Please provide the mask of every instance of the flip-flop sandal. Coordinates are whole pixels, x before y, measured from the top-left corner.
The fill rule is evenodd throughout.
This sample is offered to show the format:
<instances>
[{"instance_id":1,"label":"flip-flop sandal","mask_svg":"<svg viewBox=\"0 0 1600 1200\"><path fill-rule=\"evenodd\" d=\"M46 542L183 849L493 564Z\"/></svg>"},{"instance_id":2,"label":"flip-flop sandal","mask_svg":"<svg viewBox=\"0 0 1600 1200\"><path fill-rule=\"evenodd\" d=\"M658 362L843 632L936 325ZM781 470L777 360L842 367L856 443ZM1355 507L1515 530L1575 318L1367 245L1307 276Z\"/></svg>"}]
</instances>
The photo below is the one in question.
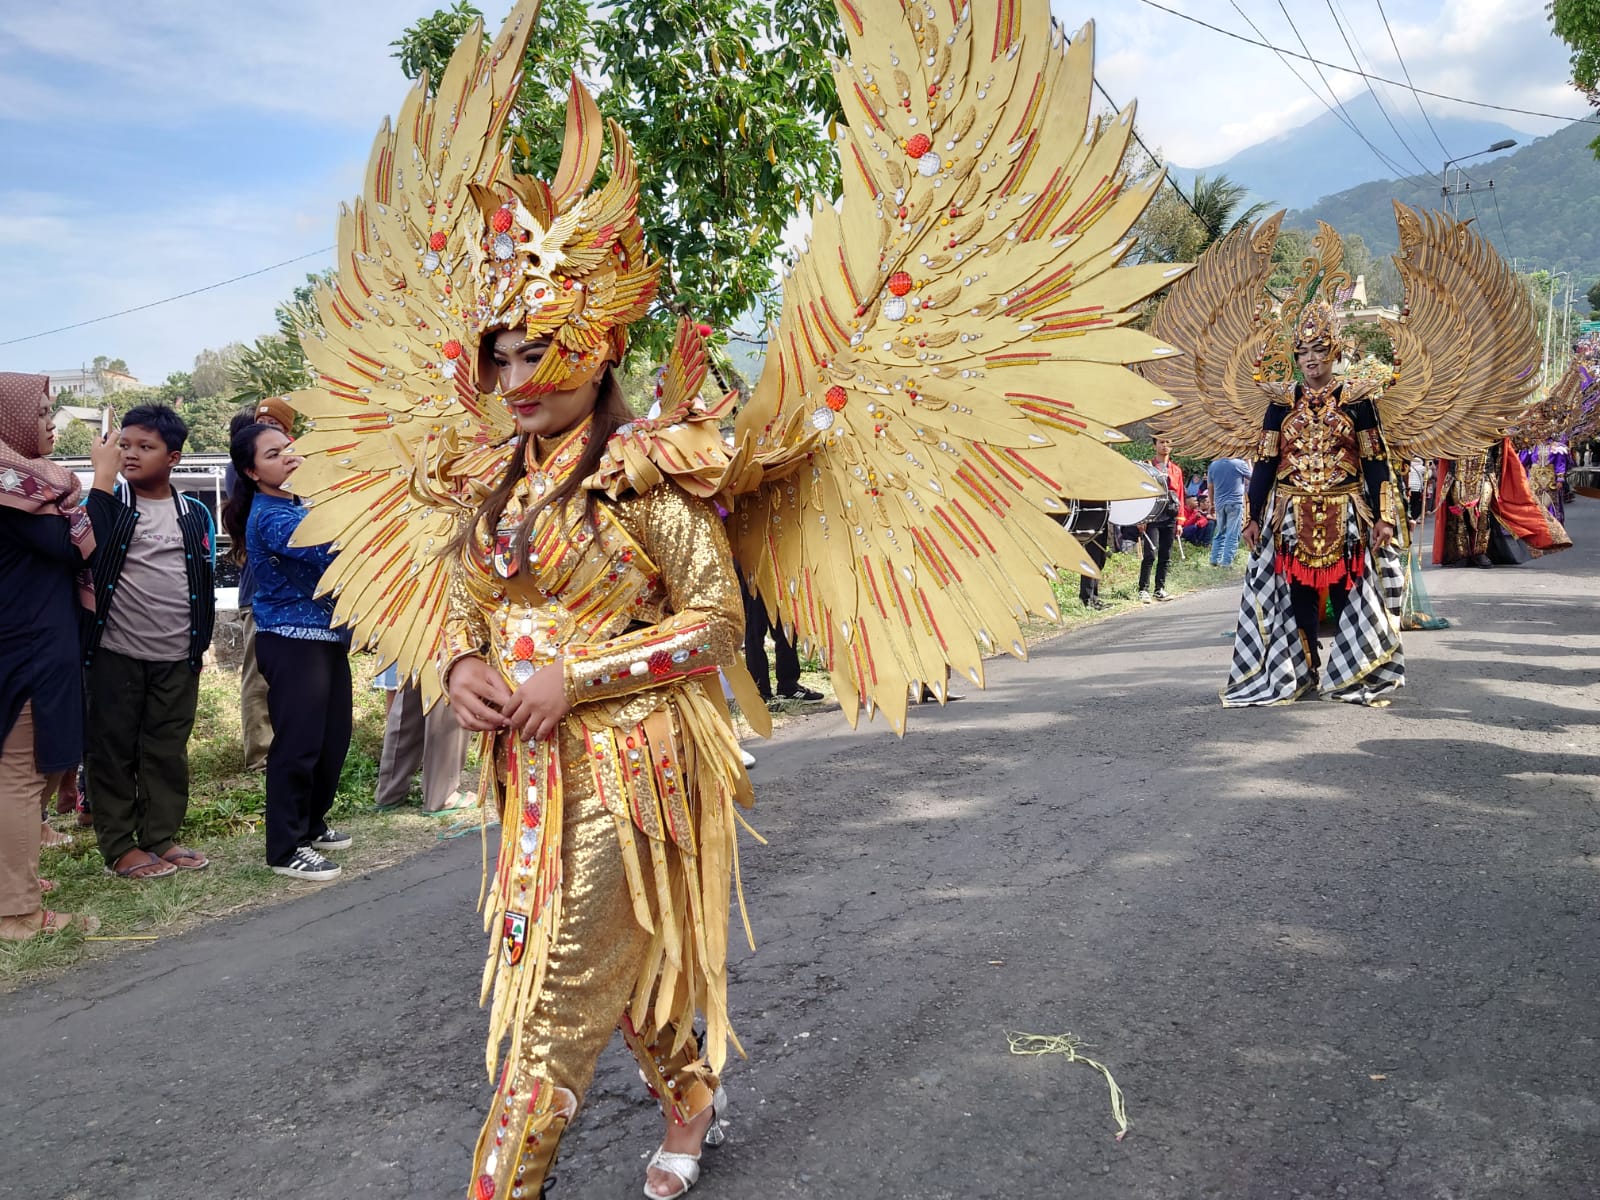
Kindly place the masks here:
<instances>
[{"instance_id":1,"label":"flip-flop sandal","mask_svg":"<svg viewBox=\"0 0 1600 1200\"><path fill-rule=\"evenodd\" d=\"M40 878L38 882L42 894L51 892L57 889L58 885L56 881Z\"/></svg>"},{"instance_id":2,"label":"flip-flop sandal","mask_svg":"<svg viewBox=\"0 0 1600 1200\"><path fill-rule=\"evenodd\" d=\"M148 852L138 851L145 858L124 866L107 866L107 873L135 882L142 882L167 877L177 873L178 867ZM134 852L130 852L117 861L121 862Z\"/></svg>"},{"instance_id":3,"label":"flip-flop sandal","mask_svg":"<svg viewBox=\"0 0 1600 1200\"><path fill-rule=\"evenodd\" d=\"M175 867L181 871L202 871L208 868L210 862L199 852L183 846L173 846L160 856L161 860Z\"/></svg>"}]
</instances>

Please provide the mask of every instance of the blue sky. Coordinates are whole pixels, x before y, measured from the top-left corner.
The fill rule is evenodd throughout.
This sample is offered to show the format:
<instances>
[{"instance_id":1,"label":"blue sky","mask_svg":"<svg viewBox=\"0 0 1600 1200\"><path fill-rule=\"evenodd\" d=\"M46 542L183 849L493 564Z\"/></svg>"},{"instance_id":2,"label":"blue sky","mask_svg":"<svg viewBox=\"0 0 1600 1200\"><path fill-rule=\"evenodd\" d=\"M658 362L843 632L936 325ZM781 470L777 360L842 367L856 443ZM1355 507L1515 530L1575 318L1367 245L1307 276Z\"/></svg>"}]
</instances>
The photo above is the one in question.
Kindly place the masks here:
<instances>
[{"instance_id":1,"label":"blue sky","mask_svg":"<svg viewBox=\"0 0 1600 1200\"><path fill-rule=\"evenodd\" d=\"M387 44L436 0L273 0L251 5L195 0L59 0L48 5L0 5L0 153L8 168L0 182L0 252L7 266L0 298L0 342L156 300L315 251L330 244L337 204L354 193L380 118L398 107L406 86ZM1270 52L1233 43L1134 0L1053 3L1068 28L1096 19L1101 80L1121 104L1136 96L1145 140L1179 163L1205 165L1326 111ZM1438 91L1578 117L1586 107L1566 83L1566 50L1550 36L1540 0L1384 0L1416 85ZM189 367L200 349L251 340L272 327L272 308L329 256L317 256L214 291L86 328L0 347L0 370L73 368L100 354L122 358L147 383ZM1372 0L1336 0L1378 74L1399 74ZM1325 0L1287 0L1288 9L1320 57L1348 61ZM1249 32L1229 0L1162 0L1218 26ZM1296 44L1276 0L1239 0L1241 7L1280 45ZM1558 122L1487 113L1532 135L1553 132ZM1341 97L1365 90L1358 79L1329 75ZM1414 105L1395 96L1394 105L1416 122ZM1474 111L1440 103L1434 112ZM479 1L495 20L498 5Z\"/></svg>"}]
</instances>

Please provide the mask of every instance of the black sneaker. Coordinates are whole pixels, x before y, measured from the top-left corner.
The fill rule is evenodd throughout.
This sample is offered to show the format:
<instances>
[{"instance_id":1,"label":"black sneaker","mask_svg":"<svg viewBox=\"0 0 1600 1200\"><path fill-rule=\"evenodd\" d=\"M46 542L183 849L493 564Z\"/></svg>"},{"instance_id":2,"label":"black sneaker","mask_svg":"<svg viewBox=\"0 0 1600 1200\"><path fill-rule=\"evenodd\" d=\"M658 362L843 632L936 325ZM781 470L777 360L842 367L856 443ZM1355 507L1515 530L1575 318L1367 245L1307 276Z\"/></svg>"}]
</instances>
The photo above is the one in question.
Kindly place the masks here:
<instances>
[{"instance_id":1,"label":"black sneaker","mask_svg":"<svg viewBox=\"0 0 1600 1200\"><path fill-rule=\"evenodd\" d=\"M317 851L331 851L348 849L352 845L353 839L350 834L338 831L328 826L322 834L312 840L311 845Z\"/></svg>"},{"instance_id":2,"label":"black sneaker","mask_svg":"<svg viewBox=\"0 0 1600 1200\"><path fill-rule=\"evenodd\" d=\"M775 699L783 701L790 701L813 702L825 699L824 695L819 691L798 684L790 690L777 692Z\"/></svg>"},{"instance_id":3,"label":"black sneaker","mask_svg":"<svg viewBox=\"0 0 1600 1200\"><path fill-rule=\"evenodd\" d=\"M289 864L272 866L271 870L275 873L297 879L319 882L335 879L342 873L342 868L310 847L298 847Z\"/></svg>"}]
</instances>

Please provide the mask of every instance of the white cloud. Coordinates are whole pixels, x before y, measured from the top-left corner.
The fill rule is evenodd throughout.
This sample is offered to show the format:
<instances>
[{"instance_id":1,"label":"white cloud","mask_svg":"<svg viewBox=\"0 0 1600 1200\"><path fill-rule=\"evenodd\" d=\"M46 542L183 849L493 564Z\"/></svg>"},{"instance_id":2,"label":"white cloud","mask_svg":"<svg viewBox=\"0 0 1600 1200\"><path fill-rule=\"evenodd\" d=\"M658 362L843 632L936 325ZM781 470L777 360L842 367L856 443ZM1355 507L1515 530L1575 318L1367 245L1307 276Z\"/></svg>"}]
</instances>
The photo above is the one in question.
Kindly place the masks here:
<instances>
[{"instance_id":1,"label":"white cloud","mask_svg":"<svg viewBox=\"0 0 1600 1200\"><path fill-rule=\"evenodd\" d=\"M1138 95L1142 134L1174 161L1192 166L1219 162L1247 146L1295 127L1327 110L1271 51L1241 43L1134 0L1101 0L1096 4L1100 78L1120 104ZM1588 111L1581 97L1560 82L1568 78L1567 48L1551 35L1542 0L1385 0L1384 7L1416 87L1515 107L1581 116ZM1351 34L1372 73L1399 80L1403 76L1373 0L1339 0ZM1336 64L1352 61L1325 5L1294 3L1288 7L1314 56ZM1426 99L1428 112L1496 120L1533 134L1546 135L1561 127L1556 121ZM1262 0L1239 0L1270 42L1298 52L1299 44L1276 4ZM1256 36L1228 3L1161 0L1166 6L1249 37ZM1378 89L1402 120L1421 124L1413 99L1404 92ZM1366 91L1358 76L1323 70L1341 100ZM1082 11L1056 0L1055 11L1069 27L1082 18ZM1312 65L1291 58L1295 68L1319 92L1323 88Z\"/></svg>"},{"instance_id":2,"label":"white cloud","mask_svg":"<svg viewBox=\"0 0 1600 1200\"><path fill-rule=\"evenodd\" d=\"M299 223L305 215L294 197L250 194L193 198L161 212L119 217L112 226L90 203L66 194L0 193L0 251L23 286L0 292L0 329L17 338L131 308L257 269L332 241L331 205L320 227L322 240L307 244ZM255 337L273 329L273 309L307 273L324 266L329 254L153 309L78 329L0 348L0 370L44 370L71 367L98 354L124 358L141 381L157 382L172 371L187 369L200 349Z\"/></svg>"},{"instance_id":3,"label":"white cloud","mask_svg":"<svg viewBox=\"0 0 1600 1200\"><path fill-rule=\"evenodd\" d=\"M410 23L439 6L432 0L280 0L264 5L215 4L212 0L151 0L133 5L99 0L64 0L50 5L7 5L0 9L0 76L7 80L0 95L11 118L36 121L91 115L106 92L117 95L120 117L132 110L152 120L180 121L197 113L233 109L296 113L335 123L373 121L373 96L397 95L404 82L388 45Z\"/></svg>"}]
</instances>

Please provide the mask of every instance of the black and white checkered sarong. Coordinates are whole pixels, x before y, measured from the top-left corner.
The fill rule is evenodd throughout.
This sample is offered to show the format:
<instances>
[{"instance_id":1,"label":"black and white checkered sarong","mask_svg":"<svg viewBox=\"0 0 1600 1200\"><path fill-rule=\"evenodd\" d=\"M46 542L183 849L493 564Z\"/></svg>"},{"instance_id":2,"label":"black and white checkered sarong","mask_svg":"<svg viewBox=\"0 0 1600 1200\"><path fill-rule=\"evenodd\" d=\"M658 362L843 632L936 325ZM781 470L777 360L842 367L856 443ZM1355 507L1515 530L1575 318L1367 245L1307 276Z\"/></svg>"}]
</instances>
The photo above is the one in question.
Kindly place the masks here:
<instances>
[{"instance_id":1,"label":"black and white checkered sarong","mask_svg":"<svg viewBox=\"0 0 1600 1200\"><path fill-rule=\"evenodd\" d=\"M1221 698L1225 707L1278 704L1294 700L1311 684L1312 668L1293 613L1289 579L1275 570L1276 538L1267 535L1249 559L1244 582L1229 679ZM1367 568L1349 593L1323 666L1320 688L1326 698L1367 705L1404 684L1404 663L1399 630L1406 582L1399 552L1392 544L1374 555L1366 548ZM1293 545L1293 507L1286 511L1280 536L1287 545ZM1348 519L1347 538L1365 541L1353 512Z\"/></svg>"}]
</instances>

